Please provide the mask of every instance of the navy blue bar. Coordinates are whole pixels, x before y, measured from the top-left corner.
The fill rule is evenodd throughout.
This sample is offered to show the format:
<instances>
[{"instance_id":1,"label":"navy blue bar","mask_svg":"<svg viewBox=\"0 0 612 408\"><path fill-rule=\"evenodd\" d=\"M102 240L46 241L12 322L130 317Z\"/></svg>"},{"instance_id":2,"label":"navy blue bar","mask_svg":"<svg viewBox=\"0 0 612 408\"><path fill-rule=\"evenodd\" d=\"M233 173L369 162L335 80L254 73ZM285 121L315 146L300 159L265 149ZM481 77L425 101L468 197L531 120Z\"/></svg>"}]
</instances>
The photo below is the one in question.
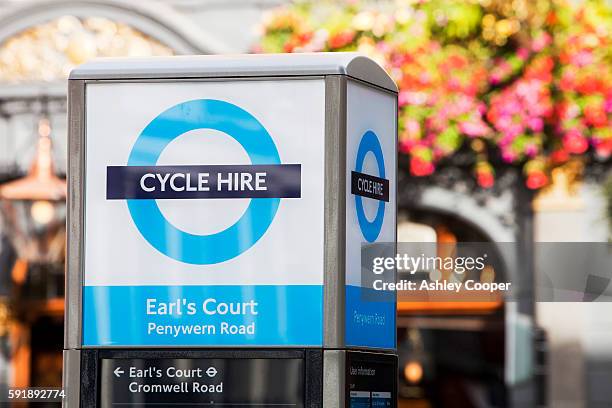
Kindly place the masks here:
<instances>
[{"instance_id":1,"label":"navy blue bar","mask_svg":"<svg viewBox=\"0 0 612 408\"><path fill-rule=\"evenodd\" d=\"M280 165L181 165L159 166L107 166L107 200L123 199L209 199L232 198L301 198L301 164L282 164Z\"/></svg>"},{"instance_id":2,"label":"navy blue bar","mask_svg":"<svg viewBox=\"0 0 612 408\"><path fill-rule=\"evenodd\" d=\"M357 195L381 201L389 202L389 180L366 174L354 171L351 171L351 194Z\"/></svg>"}]
</instances>

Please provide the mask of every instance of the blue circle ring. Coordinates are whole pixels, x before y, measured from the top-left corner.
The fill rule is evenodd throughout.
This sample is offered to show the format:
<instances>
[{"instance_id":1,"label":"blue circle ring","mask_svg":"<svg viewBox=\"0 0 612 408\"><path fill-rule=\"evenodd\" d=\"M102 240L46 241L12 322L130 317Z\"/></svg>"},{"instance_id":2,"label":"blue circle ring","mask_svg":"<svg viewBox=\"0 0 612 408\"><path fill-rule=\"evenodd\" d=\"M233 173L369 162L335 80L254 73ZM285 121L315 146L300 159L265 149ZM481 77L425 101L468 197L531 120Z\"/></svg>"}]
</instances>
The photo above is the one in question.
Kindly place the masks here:
<instances>
[{"instance_id":1,"label":"blue circle ring","mask_svg":"<svg viewBox=\"0 0 612 408\"><path fill-rule=\"evenodd\" d=\"M355 195L355 202L358 221L360 228L365 239L369 242L374 242L378 237L382 228L385 210L385 201L379 201L376 215L373 221L369 221L366 216L363 205L363 198L359 195ZM379 175L380 178L385 178L385 169L383 152L378 138L373 131L369 130L362 136L358 149L356 161L356 172L362 172L364 161L367 153L373 153L377 163Z\"/></svg>"},{"instance_id":2,"label":"blue circle ring","mask_svg":"<svg viewBox=\"0 0 612 408\"><path fill-rule=\"evenodd\" d=\"M244 149L248 155L252 164L280 164L280 157L271 136L258 120L249 113L237 106L220 100L208 99L199 99L184 102L167 109L150 122L138 137L130 153L127 166L155 166L162 152L169 143L186 132L197 129L211 129L221 131L236 140ZM280 202L280 198L260 198L251 200L244 214L232 225L226 229L217 233L206 235L196 235L178 229L164 217L155 199L127 200L128 208L137 228L147 242L162 253L176 260L191 264L214 264L226 261L239 255L255 244L265 233L275 216Z\"/></svg>"}]
</instances>

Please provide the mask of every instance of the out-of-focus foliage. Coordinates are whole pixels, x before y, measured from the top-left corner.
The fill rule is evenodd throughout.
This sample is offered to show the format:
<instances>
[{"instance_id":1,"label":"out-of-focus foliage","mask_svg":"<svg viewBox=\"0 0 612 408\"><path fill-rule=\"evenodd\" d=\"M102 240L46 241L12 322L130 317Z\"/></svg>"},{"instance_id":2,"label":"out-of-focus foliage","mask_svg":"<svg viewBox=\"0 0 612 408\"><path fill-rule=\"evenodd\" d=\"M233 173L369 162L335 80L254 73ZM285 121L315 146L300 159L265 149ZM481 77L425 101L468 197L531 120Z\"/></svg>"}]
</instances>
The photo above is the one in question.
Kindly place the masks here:
<instances>
[{"instance_id":1,"label":"out-of-focus foliage","mask_svg":"<svg viewBox=\"0 0 612 408\"><path fill-rule=\"evenodd\" d=\"M442 163L451 163L455 154L467 154L472 158L475 178L481 187L488 188L494 185L494 164L503 162L522 167L528 188L537 189L548 184L551 169L577 156L588 162L609 160L612 149L612 9L605 0L573 2L562 0L400 0L395 2L325 1L300 1L274 11L265 17L258 52L360 51L367 54L383 65L399 85L400 151L410 156L410 172L416 176L430 175Z\"/></svg>"}]
</instances>

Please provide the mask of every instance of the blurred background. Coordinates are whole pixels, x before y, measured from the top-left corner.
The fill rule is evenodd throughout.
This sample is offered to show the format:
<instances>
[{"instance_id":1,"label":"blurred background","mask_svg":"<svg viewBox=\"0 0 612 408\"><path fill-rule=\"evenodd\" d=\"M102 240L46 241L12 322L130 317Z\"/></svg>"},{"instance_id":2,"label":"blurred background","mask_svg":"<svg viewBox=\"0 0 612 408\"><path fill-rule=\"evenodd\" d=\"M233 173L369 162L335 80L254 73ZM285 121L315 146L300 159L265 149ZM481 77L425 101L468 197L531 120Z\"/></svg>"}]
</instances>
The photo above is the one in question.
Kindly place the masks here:
<instances>
[{"instance_id":1,"label":"blurred background","mask_svg":"<svg viewBox=\"0 0 612 408\"><path fill-rule=\"evenodd\" d=\"M533 287L542 263L534 242L609 242L612 213L611 155L612 151L612 1L526 0L303 1L259 0L57 0L51 1L3 0L0 6L0 386L61 386L63 336L66 169L66 78L72 67L95 57L272 52L358 51L368 54L388 70L399 86L399 240L451 244L459 242L515 242L514 251L499 251L507 268L481 276L481 280L510 279L520 288L516 302L400 302L398 307L399 389L399 407L612 407L612 303L537 303Z\"/></svg>"}]
</instances>

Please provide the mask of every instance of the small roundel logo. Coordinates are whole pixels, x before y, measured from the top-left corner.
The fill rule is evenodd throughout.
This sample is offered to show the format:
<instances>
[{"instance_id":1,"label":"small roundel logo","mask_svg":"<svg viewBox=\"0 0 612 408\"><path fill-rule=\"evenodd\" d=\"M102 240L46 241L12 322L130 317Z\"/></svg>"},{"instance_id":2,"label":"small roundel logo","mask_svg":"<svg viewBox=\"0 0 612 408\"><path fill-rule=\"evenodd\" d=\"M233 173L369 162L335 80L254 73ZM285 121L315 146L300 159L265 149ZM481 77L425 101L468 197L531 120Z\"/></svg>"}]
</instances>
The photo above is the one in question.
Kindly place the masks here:
<instances>
[{"instance_id":1,"label":"small roundel logo","mask_svg":"<svg viewBox=\"0 0 612 408\"><path fill-rule=\"evenodd\" d=\"M386 179L384 157L381 145L376 133L368 129L363 135L359 144L356 158L355 169L351 175L351 191L355 196L356 213L361 232L366 241L371 242L376 241L382 229L385 213L385 208L386 204L389 200L389 180ZM376 176L363 173L363 166L367 153L372 153L376 161L378 175ZM375 217L372 221L368 220L365 213L363 199L370 199L378 201Z\"/></svg>"}]
</instances>

